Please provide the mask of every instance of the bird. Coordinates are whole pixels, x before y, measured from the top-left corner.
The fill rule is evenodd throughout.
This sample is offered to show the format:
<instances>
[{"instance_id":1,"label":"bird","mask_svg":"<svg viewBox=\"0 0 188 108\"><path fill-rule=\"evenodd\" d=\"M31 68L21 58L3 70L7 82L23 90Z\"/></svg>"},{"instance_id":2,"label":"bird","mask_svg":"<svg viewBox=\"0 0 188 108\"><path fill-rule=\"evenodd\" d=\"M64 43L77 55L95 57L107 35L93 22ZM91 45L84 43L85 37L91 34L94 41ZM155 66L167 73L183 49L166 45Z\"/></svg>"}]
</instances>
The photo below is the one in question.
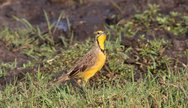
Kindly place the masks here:
<instances>
[{"instance_id":1,"label":"bird","mask_svg":"<svg viewBox=\"0 0 188 108\"><path fill-rule=\"evenodd\" d=\"M76 82L78 85L85 86L89 79L94 76L97 72L101 70L104 65L106 61L105 40L106 42L107 37L106 33L103 31L99 30L99 31L94 32L95 36L95 41L93 46L84 56L80 58L76 61L74 66L65 74L63 74L56 78L52 81L55 84L60 84L64 83L69 80L73 79L74 81L75 79L77 80Z\"/></svg>"}]
</instances>

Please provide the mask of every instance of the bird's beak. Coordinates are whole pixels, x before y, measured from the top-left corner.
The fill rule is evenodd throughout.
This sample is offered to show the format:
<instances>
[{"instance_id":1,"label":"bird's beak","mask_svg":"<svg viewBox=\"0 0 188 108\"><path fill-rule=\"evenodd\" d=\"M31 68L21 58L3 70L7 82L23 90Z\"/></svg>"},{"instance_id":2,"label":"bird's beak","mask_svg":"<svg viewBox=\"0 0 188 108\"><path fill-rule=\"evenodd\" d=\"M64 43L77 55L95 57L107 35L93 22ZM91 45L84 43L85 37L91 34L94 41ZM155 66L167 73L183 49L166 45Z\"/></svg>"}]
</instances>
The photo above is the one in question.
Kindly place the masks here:
<instances>
[{"instance_id":1,"label":"bird's beak","mask_svg":"<svg viewBox=\"0 0 188 108\"><path fill-rule=\"evenodd\" d=\"M97 31L93 33L95 34L96 36L98 32L99 31ZM103 31L103 34L105 34L107 33Z\"/></svg>"},{"instance_id":2,"label":"bird's beak","mask_svg":"<svg viewBox=\"0 0 188 108\"><path fill-rule=\"evenodd\" d=\"M94 32L94 35L97 35L97 32Z\"/></svg>"}]
</instances>

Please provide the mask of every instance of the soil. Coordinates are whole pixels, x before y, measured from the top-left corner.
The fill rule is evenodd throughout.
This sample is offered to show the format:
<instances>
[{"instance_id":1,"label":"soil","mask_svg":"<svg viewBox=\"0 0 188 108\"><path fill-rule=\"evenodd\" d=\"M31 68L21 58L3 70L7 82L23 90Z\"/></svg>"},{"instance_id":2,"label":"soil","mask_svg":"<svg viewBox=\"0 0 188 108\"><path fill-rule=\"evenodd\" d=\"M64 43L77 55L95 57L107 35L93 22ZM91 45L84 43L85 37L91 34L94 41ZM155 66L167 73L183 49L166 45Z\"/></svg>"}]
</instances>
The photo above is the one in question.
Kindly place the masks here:
<instances>
[{"instance_id":1,"label":"soil","mask_svg":"<svg viewBox=\"0 0 188 108\"><path fill-rule=\"evenodd\" d=\"M188 11L188 0L137 0L139 1L131 0L0 0L0 21L1 19L0 28L1 30L8 27L13 30L16 30L21 28L25 28L24 24L18 21L14 18L15 16L19 18L24 18L30 22L33 26L38 26L45 31L47 26L45 18L44 12L46 12L51 22L57 21L62 12L64 19L69 19L71 30L75 33L76 39L81 41L90 36L95 30L104 29L104 25L117 24L120 20L124 19L128 19L137 13L141 13L148 8L148 4L158 4L160 7L162 13L169 13L169 11L177 11L187 15ZM30 60L24 55L22 55L18 50L17 52L9 51L3 41L0 41L0 62L12 62L17 58L19 65ZM172 40L172 48L165 52L171 56L175 56L178 52L183 50L188 47L187 38L179 40ZM65 26L63 30L64 32L68 32L67 25L63 25ZM127 43L134 44L131 40L127 40ZM180 58L184 62L186 62L184 58ZM56 35L55 38L59 38Z\"/></svg>"},{"instance_id":2,"label":"soil","mask_svg":"<svg viewBox=\"0 0 188 108\"><path fill-rule=\"evenodd\" d=\"M176 11L187 14L188 12L188 0L164 0L160 1L156 0L141 0L137 1L129 0L81 0L84 2L79 2L79 0L37 0L39 1L33 0L0 0L0 19L1 21L0 25L0 29L6 28L6 27L10 28L14 30L20 28L24 28L24 24L18 21L13 18L15 16L19 18L24 18L28 20L32 25L38 26L45 30L46 20L45 21L44 10L48 15L51 22L56 21L63 11L64 18L68 18L71 25L72 30L75 34L77 40L83 40L88 37L96 30L100 29L104 29L104 25L115 24L123 18L127 19L134 15L135 13L139 13L143 11L148 8L148 4L157 4L160 6L161 12L166 13L170 11ZM6 50L6 46L0 40L0 61L7 62L14 61L15 57L22 62L23 61L27 60L27 58L17 52L13 52Z\"/></svg>"}]
</instances>

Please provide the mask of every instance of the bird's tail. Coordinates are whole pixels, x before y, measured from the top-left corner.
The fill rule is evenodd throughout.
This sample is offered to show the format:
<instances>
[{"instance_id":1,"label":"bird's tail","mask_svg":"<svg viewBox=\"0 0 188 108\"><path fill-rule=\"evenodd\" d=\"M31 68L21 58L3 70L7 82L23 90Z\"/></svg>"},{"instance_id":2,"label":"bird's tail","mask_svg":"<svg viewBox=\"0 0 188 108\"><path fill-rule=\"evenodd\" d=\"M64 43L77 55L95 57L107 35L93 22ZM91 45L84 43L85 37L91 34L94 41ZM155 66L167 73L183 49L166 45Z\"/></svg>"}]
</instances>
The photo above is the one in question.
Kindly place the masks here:
<instances>
[{"instance_id":1,"label":"bird's tail","mask_svg":"<svg viewBox=\"0 0 188 108\"><path fill-rule=\"evenodd\" d=\"M69 80L70 80L70 78L68 74L63 74L65 75L62 75L58 77L51 81L50 80L50 85L53 84L62 84Z\"/></svg>"}]
</instances>

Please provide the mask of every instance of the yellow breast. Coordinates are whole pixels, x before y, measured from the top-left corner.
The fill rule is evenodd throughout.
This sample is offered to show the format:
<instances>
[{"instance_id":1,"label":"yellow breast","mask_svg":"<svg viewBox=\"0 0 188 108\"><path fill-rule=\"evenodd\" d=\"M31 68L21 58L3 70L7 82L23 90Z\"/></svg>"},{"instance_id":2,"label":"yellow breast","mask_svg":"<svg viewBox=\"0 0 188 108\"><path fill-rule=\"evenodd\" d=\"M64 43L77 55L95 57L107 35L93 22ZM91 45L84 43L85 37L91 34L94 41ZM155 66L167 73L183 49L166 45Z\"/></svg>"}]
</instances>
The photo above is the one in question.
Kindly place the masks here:
<instances>
[{"instance_id":1,"label":"yellow breast","mask_svg":"<svg viewBox=\"0 0 188 108\"><path fill-rule=\"evenodd\" d=\"M81 73L79 76L80 77L85 81L87 82L88 79L95 75L95 73L99 71L99 69L100 71L103 66L104 66L106 59L106 55L102 52L101 51L97 54L97 58L96 62L91 68L86 71Z\"/></svg>"}]
</instances>

